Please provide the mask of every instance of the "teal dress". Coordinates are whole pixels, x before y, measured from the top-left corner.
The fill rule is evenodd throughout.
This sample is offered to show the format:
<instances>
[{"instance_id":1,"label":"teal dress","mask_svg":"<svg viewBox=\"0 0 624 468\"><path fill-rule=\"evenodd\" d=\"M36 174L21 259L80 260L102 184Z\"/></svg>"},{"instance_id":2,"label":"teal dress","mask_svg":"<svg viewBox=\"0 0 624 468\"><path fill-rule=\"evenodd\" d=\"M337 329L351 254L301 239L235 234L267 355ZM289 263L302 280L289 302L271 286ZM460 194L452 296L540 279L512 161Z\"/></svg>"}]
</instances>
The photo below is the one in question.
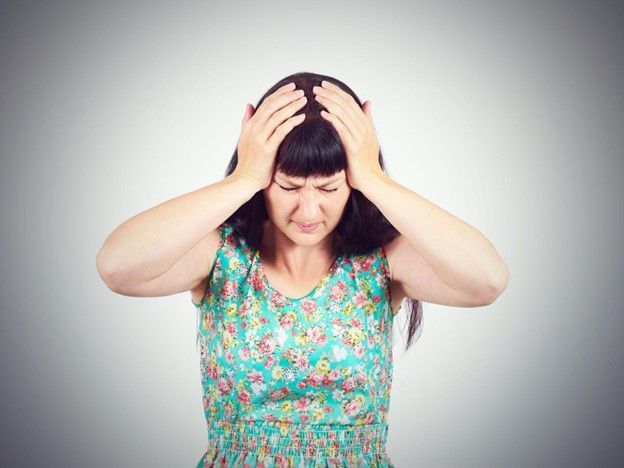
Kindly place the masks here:
<instances>
[{"instance_id":1,"label":"teal dress","mask_svg":"<svg viewBox=\"0 0 624 468\"><path fill-rule=\"evenodd\" d=\"M272 287L264 273L258 252L235 234L231 225L221 224L221 242L200 304L193 302L198 312L198 330L204 410L208 428L207 449L196 467L333 467L356 466L394 467L385 449L388 428L387 419L392 380L392 313L388 286L389 268L385 251L381 245L366 254L337 257L326 275L308 295L298 298L288 298Z\"/></svg>"}]
</instances>

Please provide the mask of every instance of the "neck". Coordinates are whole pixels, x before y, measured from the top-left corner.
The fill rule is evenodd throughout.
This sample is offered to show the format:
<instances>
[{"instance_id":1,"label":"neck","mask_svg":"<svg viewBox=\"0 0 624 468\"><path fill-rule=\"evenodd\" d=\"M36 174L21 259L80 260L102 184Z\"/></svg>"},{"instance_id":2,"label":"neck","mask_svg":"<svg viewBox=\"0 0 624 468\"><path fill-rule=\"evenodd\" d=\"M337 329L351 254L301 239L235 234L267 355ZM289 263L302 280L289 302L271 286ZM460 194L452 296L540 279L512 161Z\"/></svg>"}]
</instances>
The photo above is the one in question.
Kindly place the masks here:
<instances>
[{"instance_id":1,"label":"neck","mask_svg":"<svg viewBox=\"0 0 624 468\"><path fill-rule=\"evenodd\" d=\"M315 245L303 246L295 243L280 231L274 228L272 222L266 221L262 243L260 250L260 255L263 265L270 265L270 268L290 277L304 280L308 278L315 278L328 271L336 257L338 249L336 233L332 233Z\"/></svg>"}]
</instances>

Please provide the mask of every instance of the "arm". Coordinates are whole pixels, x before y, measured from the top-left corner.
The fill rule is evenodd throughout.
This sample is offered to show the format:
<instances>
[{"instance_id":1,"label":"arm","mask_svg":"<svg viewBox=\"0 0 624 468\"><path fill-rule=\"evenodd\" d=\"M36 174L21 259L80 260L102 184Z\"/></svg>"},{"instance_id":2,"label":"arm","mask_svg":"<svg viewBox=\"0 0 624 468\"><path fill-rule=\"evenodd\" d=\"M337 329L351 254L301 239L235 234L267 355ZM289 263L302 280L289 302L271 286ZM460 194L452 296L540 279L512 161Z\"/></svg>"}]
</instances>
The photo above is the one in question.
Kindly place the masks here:
<instances>
[{"instance_id":1,"label":"arm","mask_svg":"<svg viewBox=\"0 0 624 468\"><path fill-rule=\"evenodd\" d=\"M119 226L107 237L96 258L97 270L104 282L113 290L113 285L126 284L144 284L162 275L170 269L209 232L214 230L244 203L250 199L259 189L255 183L246 177L232 174L220 181L189 193L171 199L134 216Z\"/></svg>"},{"instance_id":2,"label":"arm","mask_svg":"<svg viewBox=\"0 0 624 468\"><path fill-rule=\"evenodd\" d=\"M392 225L408 240L411 245L428 264L442 282L465 297L471 297L480 302L490 303L505 289L509 276L508 268L488 239L476 229L421 196L398 183L384 173L372 176L360 188L363 194L376 205ZM404 257L408 257L409 252L403 252ZM403 273L405 277L416 276ZM413 285L414 290L422 285ZM397 258L403 256L398 251Z\"/></svg>"}]
</instances>

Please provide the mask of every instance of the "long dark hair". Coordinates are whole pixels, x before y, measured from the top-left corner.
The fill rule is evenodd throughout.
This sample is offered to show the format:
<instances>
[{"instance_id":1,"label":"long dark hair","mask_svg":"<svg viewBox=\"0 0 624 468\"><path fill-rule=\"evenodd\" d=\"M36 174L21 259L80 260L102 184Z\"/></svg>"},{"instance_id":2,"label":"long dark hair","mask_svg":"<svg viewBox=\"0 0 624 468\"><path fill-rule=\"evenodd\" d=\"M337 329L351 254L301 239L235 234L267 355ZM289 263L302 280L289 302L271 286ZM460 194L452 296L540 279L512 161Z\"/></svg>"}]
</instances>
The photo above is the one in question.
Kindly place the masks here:
<instances>
[{"instance_id":1,"label":"long dark hair","mask_svg":"<svg viewBox=\"0 0 624 468\"><path fill-rule=\"evenodd\" d=\"M295 114L306 113L304 121L293 128L285 137L278 149L276 159L276 169L292 177L329 176L347 168L346 154L339 135L330 122L321 117L320 110L328 110L314 98L313 86L321 86L321 80L330 81L352 96L361 108L362 104L357 95L344 83L332 77L308 72L300 72L285 77L272 86L261 98L255 107L256 110L265 99L279 88L291 82L296 83L296 89L304 90L308 102ZM336 228L339 250L339 254L363 254L394 239L400 233L388 221L378 208L356 189L352 189L342 217ZM268 219L263 192L258 190L252 198L237 209L224 223L231 225L238 236L242 236L252 249L259 249L263 237L264 221ZM419 300L405 298L401 306L407 301L410 311L410 315L406 351L411 346L413 336L420 327L422 320L422 307ZM238 153L236 147L225 173L226 177L233 173L238 163ZM383 171L387 173L381 151L379 151L379 164Z\"/></svg>"}]
</instances>

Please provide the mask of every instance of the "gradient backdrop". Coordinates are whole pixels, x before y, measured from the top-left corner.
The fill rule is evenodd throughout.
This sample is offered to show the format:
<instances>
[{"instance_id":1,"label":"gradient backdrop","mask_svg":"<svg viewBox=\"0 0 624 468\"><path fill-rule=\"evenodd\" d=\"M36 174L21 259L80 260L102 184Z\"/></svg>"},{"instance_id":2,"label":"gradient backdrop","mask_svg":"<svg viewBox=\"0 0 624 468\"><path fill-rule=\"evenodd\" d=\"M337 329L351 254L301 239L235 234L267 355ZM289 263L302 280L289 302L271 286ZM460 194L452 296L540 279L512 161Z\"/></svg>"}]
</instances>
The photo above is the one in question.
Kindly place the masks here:
<instances>
[{"instance_id":1,"label":"gradient backdrop","mask_svg":"<svg viewBox=\"0 0 624 468\"><path fill-rule=\"evenodd\" d=\"M236 146L246 102L254 104L273 83L292 72L311 71L331 75L349 84L362 100L372 99L372 114L390 176L482 231L493 243L511 270L509 287L493 305L480 308L456 308L424 303L424 330L417 344L405 354L405 312L396 319L388 453L398 467L451 467L614 466L623 464L624 247L623 243L624 17L616 2L370 2L94 2L70 2L3 2L0 8L1 294L0 362L1 394L0 464L14 466L194 466L204 451L205 439L198 352L195 346L195 311L189 293L157 298L124 297L110 292L96 273L95 256L106 236L124 220L159 203L219 180Z\"/></svg>"}]
</instances>

